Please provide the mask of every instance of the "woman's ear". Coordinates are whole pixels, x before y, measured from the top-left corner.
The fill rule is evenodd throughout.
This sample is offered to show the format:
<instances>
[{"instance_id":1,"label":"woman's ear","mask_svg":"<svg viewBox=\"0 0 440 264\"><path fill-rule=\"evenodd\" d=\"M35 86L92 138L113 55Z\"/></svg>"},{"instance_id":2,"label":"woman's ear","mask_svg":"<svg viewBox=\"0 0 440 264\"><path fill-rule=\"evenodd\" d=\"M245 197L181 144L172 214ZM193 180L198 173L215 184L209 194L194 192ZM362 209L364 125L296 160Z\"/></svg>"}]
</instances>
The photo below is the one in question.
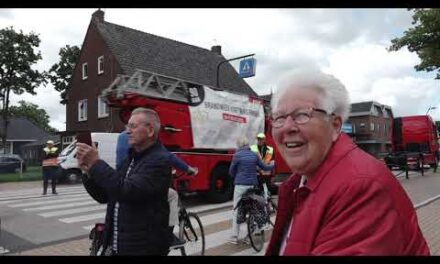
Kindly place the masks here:
<instances>
[{"instance_id":1,"label":"woman's ear","mask_svg":"<svg viewBox=\"0 0 440 264\"><path fill-rule=\"evenodd\" d=\"M332 118L332 122L331 124L333 128L332 138L333 142L336 141L340 133L342 125L342 118L339 116L335 116Z\"/></svg>"}]
</instances>

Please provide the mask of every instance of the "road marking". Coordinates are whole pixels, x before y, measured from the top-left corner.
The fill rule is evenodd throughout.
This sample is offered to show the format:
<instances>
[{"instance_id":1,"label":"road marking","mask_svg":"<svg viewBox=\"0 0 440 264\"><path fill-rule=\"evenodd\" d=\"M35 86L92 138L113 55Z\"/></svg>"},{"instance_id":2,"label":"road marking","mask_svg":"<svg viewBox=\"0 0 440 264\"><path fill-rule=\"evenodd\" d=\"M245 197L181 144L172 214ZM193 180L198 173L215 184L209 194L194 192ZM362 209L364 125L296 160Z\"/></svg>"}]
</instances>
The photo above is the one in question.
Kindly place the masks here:
<instances>
[{"instance_id":1,"label":"road marking","mask_svg":"<svg viewBox=\"0 0 440 264\"><path fill-rule=\"evenodd\" d=\"M22 199L39 198L59 197L61 196L75 194L88 194L84 191L70 191L68 192L60 193L57 195L56 196L49 193L48 196L44 195L40 194L42 193L37 194L33 194L21 195L12 196L1 198L0 197L0 201L14 201Z\"/></svg>"},{"instance_id":2,"label":"road marking","mask_svg":"<svg viewBox=\"0 0 440 264\"><path fill-rule=\"evenodd\" d=\"M85 215L59 219L59 221L66 223L73 223L85 221L96 219L101 219L105 218L105 212L101 212L99 213L93 214L89 214Z\"/></svg>"},{"instance_id":3,"label":"road marking","mask_svg":"<svg viewBox=\"0 0 440 264\"><path fill-rule=\"evenodd\" d=\"M32 211L47 210L53 209L66 208L73 207L85 205L98 204L97 202L93 200L94 201L85 202L71 203L59 205L55 205L47 206L32 208L26 208L22 210L30 212Z\"/></svg>"},{"instance_id":4,"label":"road marking","mask_svg":"<svg viewBox=\"0 0 440 264\"><path fill-rule=\"evenodd\" d=\"M80 213L93 211L105 209L106 207L106 205L97 205L95 206L83 207L79 208L63 210L59 211L55 211L44 213L38 214L38 215L46 218L49 217L60 216L72 214L76 213Z\"/></svg>"},{"instance_id":5,"label":"road marking","mask_svg":"<svg viewBox=\"0 0 440 264\"><path fill-rule=\"evenodd\" d=\"M62 203L74 201L89 200L93 200L91 197L87 196L83 196L79 197L75 197L71 198L59 199L55 200L55 199L48 201L40 201L23 203L8 205L8 207L15 208L25 207L29 206L40 205L45 205Z\"/></svg>"},{"instance_id":6,"label":"road marking","mask_svg":"<svg viewBox=\"0 0 440 264\"><path fill-rule=\"evenodd\" d=\"M220 209L227 207L232 207L233 204L232 201L227 202L213 205L212 204L196 206L192 207L187 207L187 210L192 212L199 213L197 214L202 213L208 211Z\"/></svg>"},{"instance_id":7,"label":"road marking","mask_svg":"<svg viewBox=\"0 0 440 264\"><path fill-rule=\"evenodd\" d=\"M0 198L8 197L13 196L20 195L39 194L42 192L43 188L38 188L40 189L26 189L22 190L6 191L2 191L0 195ZM61 192L62 191L78 191L80 190L85 191L85 188L82 186L78 186L80 187L69 187L61 188L57 187L57 190Z\"/></svg>"},{"instance_id":8,"label":"road marking","mask_svg":"<svg viewBox=\"0 0 440 264\"><path fill-rule=\"evenodd\" d=\"M433 202L438 199L440 198L440 195L439 195L432 197L420 203L415 205L414 207L416 210L427 205L432 202Z\"/></svg>"},{"instance_id":9,"label":"road marking","mask_svg":"<svg viewBox=\"0 0 440 264\"><path fill-rule=\"evenodd\" d=\"M57 200L61 198L67 198L85 196L89 196L87 193L83 192L79 193L63 194L44 196L40 196L36 197L34 196L17 199L10 200L0 201L0 204L6 204L23 202L30 201L44 201Z\"/></svg>"}]
</instances>

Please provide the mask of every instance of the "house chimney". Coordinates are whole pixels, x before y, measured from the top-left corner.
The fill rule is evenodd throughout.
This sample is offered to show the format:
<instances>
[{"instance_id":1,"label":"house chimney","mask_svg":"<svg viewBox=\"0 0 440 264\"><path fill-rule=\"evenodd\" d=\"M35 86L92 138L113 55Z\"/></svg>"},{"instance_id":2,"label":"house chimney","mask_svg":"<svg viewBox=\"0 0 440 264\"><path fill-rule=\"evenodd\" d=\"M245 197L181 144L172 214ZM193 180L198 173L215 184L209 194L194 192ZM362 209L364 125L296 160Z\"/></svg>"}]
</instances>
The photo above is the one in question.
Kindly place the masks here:
<instances>
[{"instance_id":1,"label":"house chimney","mask_svg":"<svg viewBox=\"0 0 440 264\"><path fill-rule=\"evenodd\" d=\"M98 10L93 13L92 15L92 19L93 19L98 22L104 22L104 13L99 7Z\"/></svg>"},{"instance_id":2,"label":"house chimney","mask_svg":"<svg viewBox=\"0 0 440 264\"><path fill-rule=\"evenodd\" d=\"M211 51L218 54L218 55L222 55L221 50L221 46L219 45L215 45L217 46L212 46L211 49Z\"/></svg>"}]
</instances>

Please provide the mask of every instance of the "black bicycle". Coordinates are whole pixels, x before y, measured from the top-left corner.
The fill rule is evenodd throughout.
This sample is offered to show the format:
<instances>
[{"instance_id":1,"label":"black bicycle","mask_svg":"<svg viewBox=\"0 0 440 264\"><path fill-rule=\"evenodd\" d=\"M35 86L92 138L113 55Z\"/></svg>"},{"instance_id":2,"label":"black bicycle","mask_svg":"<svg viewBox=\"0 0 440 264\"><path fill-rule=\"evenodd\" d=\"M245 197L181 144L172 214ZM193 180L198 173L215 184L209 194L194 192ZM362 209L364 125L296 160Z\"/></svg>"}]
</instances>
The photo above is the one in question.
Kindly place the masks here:
<instances>
[{"instance_id":1,"label":"black bicycle","mask_svg":"<svg viewBox=\"0 0 440 264\"><path fill-rule=\"evenodd\" d=\"M263 248L265 240L265 229L260 227L270 224L273 228L274 224L270 218L276 211L277 205L270 193L266 201L264 198L263 192L261 188L253 188L244 194L242 198L250 207L247 211L246 220L248 235L249 240L252 247L255 251L260 252Z\"/></svg>"},{"instance_id":2,"label":"black bicycle","mask_svg":"<svg viewBox=\"0 0 440 264\"><path fill-rule=\"evenodd\" d=\"M198 256L196 255L203 256L205 252L205 236L203 226L201 221L199 217L196 213L192 212L188 212L182 202L178 190L178 181L173 181L176 183L173 189L175 189L179 196L178 204L179 206L179 231L178 235L179 239L185 241L185 244L178 248L183 256ZM174 178L177 179L184 175L186 173L178 173L173 171Z\"/></svg>"},{"instance_id":3,"label":"black bicycle","mask_svg":"<svg viewBox=\"0 0 440 264\"><path fill-rule=\"evenodd\" d=\"M89 255L92 256L96 256L101 255L99 251L102 250L103 241L104 237L104 232L105 224L103 223L96 223L94 227L92 229L89 235L89 239L92 241L89 250Z\"/></svg>"}]
</instances>

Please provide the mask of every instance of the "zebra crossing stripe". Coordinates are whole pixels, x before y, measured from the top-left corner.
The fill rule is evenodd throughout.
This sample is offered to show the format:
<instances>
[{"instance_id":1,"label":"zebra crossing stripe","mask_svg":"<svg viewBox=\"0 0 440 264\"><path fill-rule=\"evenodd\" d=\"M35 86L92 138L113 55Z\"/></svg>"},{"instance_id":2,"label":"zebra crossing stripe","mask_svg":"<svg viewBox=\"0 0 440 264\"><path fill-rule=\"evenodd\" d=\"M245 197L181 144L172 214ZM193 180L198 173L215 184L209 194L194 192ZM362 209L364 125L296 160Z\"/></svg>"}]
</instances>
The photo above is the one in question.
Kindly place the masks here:
<instances>
[{"instance_id":1,"label":"zebra crossing stripe","mask_svg":"<svg viewBox=\"0 0 440 264\"><path fill-rule=\"evenodd\" d=\"M41 194L43 188L34 189L36 188L32 189L19 190L9 191L2 191L0 195L0 199L1 198L7 197L20 195L37 194ZM76 187L65 187L63 188L57 187L57 190L65 192L72 191L77 191L81 190L85 191L85 189L83 186L80 186Z\"/></svg>"},{"instance_id":2,"label":"zebra crossing stripe","mask_svg":"<svg viewBox=\"0 0 440 264\"><path fill-rule=\"evenodd\" d=\"M101 219L105 218L105 212L101 212L99 213L91 214L79 216L72 217L59 219L61 222L68 223L73 223L85 221L96 219Z\"/></svg>"},{"instance_id":3,"label":"zebra crossing stripe","mask_svg":"<svg viewBox=\"0 0 440 264\"><path fill-rule=\"evenodd\" d=\"M106 207L106 205L97 205L95 206L83 207L72 209L63 210L57 211L53 211L45 213L37 214L40 216L47 218L47 217L51 217L67 215L76 213L80 213L93 211L105 209Z\"/></svg>"},{"instance_id":4,"label":"zebra crossing stripe","mask_svg":"<svg viewBox=\"0 0 440 264\"><path fill-rule=\"evenodd\" d=\"M49 196L45 196L40 193L37 194L34 194L18 195L0 198L0 202L14 201L22 199L39 198L45 198L54 197L56 196L52 196L49 192ZM86 194L86 191L76 191L62 192L58 190L59 194L57 197L66 195L77 194Z\"/></svg>"},{"instance_id":5,"label":"zebra crossing stripe","mask_svg":"<svg viewBox=\"0 0 440 264\"><path fill-rule=\"evenodd\" d=\"M40 201L44 201L57 200L61 198L67 198L84 196L88 196L89 195L84 192L79 193L59 194L58 195L40 196L37 197L33 196L21 198L12 199L8 200L0 201L0 204L6 204L23 202L30 201L36 201L36 200Z\"/></svg>"},{"instance_id":6,"label":"zebra crossing stripe","mask_svg":"<svg viewBox=\"0 0 440 264\"><path fill-rule=\"evenodd\" d=\"M8 207L14 208L18 208L22 207L38 205L45 205L62 203L74 201L88 200L92 200L93 199L89 197L91 196L81 195L83 196L70 198L60 199L55 200L55 199L48 201L41 201L31 202L16 204L8 205Z\"/></svg>"},{"instance_id":7,"label":"zebra crossing stripe","mask_svg":"<svg viewBox=\"0 0 440 264\"><path fill-rule=\"evenodd\" d=\"M53 205L40 207L30 208L26 208L22 210L30 212L32 211L49 210L54 209L67 208L85 205L98 204L96 201L92 200L93 201L84 202L70 203L58 205Z\"/></svg>"}]
</instances>

